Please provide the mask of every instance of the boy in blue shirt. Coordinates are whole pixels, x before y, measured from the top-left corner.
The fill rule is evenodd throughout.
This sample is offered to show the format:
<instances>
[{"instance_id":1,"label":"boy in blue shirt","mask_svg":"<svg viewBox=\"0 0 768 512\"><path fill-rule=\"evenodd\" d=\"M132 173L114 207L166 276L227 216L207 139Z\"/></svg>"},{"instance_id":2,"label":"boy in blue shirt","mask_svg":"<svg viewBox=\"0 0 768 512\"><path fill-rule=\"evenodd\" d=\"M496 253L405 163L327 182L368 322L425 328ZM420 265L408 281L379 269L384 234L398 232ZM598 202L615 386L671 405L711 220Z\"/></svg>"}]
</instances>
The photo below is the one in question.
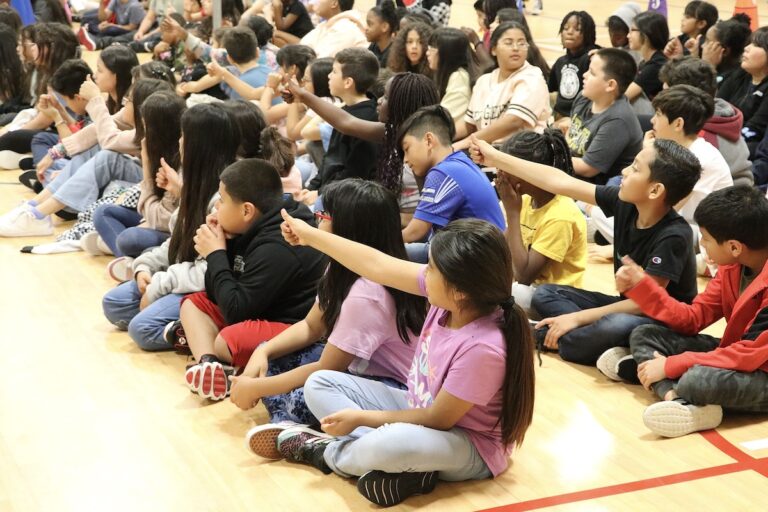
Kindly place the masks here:
<instances>
[{"instance_id":1,"label":"boy in blue shirt","mask_svg":"<svg viewBox=\"0 0 768 512\"><path fill-rule=\"evenodd\" d=\"M257 38L250 29L243 27L235 27L226 32L223 39L223 45L227 52L227 59L233 65L228 68L232 75L222 75L223 81L219 87L232 99L243 99L241 95L233 88L229 82L234 79L239 79L254 88L265 87L270 70L268 67L259 65L259 50ZM279 97L273 100L274 105L283 100Z\"/></svg>"},{"instance_id":2,"label":"boy in blue shirt","mask_svg":"<svg viewBox=\"0 0 768 512\"><path fill-rule=\"evenodd\" d=\"M451 143L456 133L451 115L444 107L436 105L421 108L405 121L400 130L399 140L404 156L404 162L409 165L417 179L425 177L420 200L412 220L403 230L403 237L410 261L426 263L428 261L429 243L418 243L455 219L476 218L488 221L504 231L506 226L495 190L485 175L464 152L454 152Z\"/></svg>"}]
</instances>

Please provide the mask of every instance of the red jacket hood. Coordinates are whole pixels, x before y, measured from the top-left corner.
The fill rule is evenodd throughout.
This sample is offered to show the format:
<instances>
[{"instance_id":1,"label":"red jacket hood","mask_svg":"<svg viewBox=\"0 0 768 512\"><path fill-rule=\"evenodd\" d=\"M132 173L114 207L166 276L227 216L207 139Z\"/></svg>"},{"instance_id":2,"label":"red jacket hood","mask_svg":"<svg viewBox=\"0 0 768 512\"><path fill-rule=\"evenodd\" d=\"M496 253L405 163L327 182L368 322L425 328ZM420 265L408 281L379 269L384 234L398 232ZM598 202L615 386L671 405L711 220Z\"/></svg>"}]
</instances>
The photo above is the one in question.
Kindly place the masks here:
<instances>
[{"instance_id":1,"label":"red jacket hood","mask_svg":"<svg viewBox=\"0 0 768 512\"><path fill-rule=\"evenodd\" d=\"M718 148L717 137L722 137L731 142L737 142L741 135L741 130L743 126L743 115L741 111L735 107L731 106L734 113L729 116L714 115L704 125L699 135L716 148Z\"/></svg>"}]
</instances>

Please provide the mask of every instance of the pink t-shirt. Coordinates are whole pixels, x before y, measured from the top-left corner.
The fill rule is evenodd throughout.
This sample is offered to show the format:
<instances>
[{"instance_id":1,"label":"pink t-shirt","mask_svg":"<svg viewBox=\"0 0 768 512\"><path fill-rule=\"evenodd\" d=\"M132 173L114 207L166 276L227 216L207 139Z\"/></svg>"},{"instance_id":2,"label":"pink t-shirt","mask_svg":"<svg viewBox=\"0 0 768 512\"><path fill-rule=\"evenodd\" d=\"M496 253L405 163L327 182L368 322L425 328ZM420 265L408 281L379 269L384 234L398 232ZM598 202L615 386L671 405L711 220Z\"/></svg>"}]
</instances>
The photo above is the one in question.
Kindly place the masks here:
<instances>
[{"instance_id":1,"label":"pink t-shirt","mask_svg":"<svg viewBox=\"0 0 768 512\"><path fill-rule=\"evenodd\" d=\"M476 320L457 330L443 326L448 311L432 306L427 315L408 377L408 402L410 407L429 407L442 389L460 399L475 404L455 425L464 430L494 476L504 471L508 466L511 447L505 448L502 442L501 427L499 420L502 409L502 391L505 373L506 347L504 337L497 324L502 310ZM422 294L426 295L425 270L419 276L419 284Z\"/></svg>"},{"instance_id":2,"label":"pink t-shirt","mask_svg":"<svg viewBox=\"0 0 768 512\"><path fill-rule=\"evenodd\" d=\"M295 194L301 191L302 187L301 174L298 168L294 165L287 176L281 177L281 181L283 186L283 192L286 193Z\"/></svg>"},{"instance_id":3,"label":"pink t-shirt","mask_svg":"<svg viewBox=\"0 0 768 512\"><path fill-rule=\"evenodd\" d=\"M360 277L353 285L343 303L336 323L327 341L347 353L356 356L348 368L352 374L393 378L402 383L406 383L409 368L413 360L418 337L411 333L409 345L405 344L398 334L396 322L396 310L393 297L383 286Z\"/></svg>"}]
</instances>

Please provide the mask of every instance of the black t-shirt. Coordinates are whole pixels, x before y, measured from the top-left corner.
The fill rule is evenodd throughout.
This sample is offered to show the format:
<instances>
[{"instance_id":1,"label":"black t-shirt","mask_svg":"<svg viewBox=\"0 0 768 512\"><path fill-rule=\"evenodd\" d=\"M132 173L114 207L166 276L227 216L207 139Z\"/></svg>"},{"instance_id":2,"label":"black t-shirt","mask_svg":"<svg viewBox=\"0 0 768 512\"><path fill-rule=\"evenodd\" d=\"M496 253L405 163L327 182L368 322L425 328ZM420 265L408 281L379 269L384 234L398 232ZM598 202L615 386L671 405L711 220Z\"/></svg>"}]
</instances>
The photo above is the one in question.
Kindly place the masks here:
<instances>
[{"instance_id":1,"label":"black t-shirt","mask_svg":"<svg viewBox=\"0 0 768 512\"><path fill-rule=\"evenodd\" d=\"M292 25L285 30L286 32L295 36L301 38L314 29L314 26L304 4L302 4L300 0L287 0L291 3L283 3L283 17L285 17L289 14L294 14L297 18Z\"/></svg>"},{"instance_id":2,"label":"black t-shirt","mask_svg":"<svg viewBox=\"0 0 768 512\"><path fill-rule=\"evenodd\" d=\"M614 270L617 271L622 265L621 258L627 254L650 275L668 279L667 291L674 299L690 303L697 294L696 268L691 227L679 214L672 209L658 222L650 228L640 229L636 226L638 215L637 207L619 199L619 187L598 186L595 193L596 203L603 211L607 217L614 216Z\"/></svg>"},{"instance_id":3,"label":"black t-shirt","mask_svg":"<svg viewBox=\"0 0 768 512\"><path fill-rule=\"evenodd\" d=\"M636 77L634 82L641 87L646 96L651 100L662 90L663 85L659 77L660 70L667 61L667 59L661 51L656 51L648 61L644 61L640 63Z\"/></svg>"},{"instance_id":4,"label":"black t-shirt","mask_svg":"<svg viewBox=\"0 0 768 512\"><path fill-rule=\"evenodd\" d=\"M590 60L589 51L600 47L594 45L593 47L585 48L580 52L573 54L569 52L558 58L551 70L548 82L548 87L550 92L557 92L556 101L554 107L554 111L564 116L569 116L573 102L577 95L581 90L583 86L583 75L589 68Z\"/></svg>"},{"instance_id":5,"label":"black t-shirt","mask_svg":"<svg viewBox=\"0 0 768 512\"><path fill-rule=\"evenodd\" d=\"M387 62L389 53L392 43L389 44L383 51L379 49L378 44L374 42L369 45L368 49L376 56L382 69L387 67Z\"/></svg>"},{"instance_id":6,"label":"black t-shirt","mask_svg":"<svg viewBox=\"0 0 768 512\"><path fill-rule=\"evenodd\" d=\"M724 99L742 112L744 121L742 132L742 137L748 142L758 142L762 139L768 125L768 102L764 101L768 94L768 77L763 79L761 83L756 85L752 83L752 76L742 69L737 69L718 87L717 97Z\"/></svg>"}]
</instances>

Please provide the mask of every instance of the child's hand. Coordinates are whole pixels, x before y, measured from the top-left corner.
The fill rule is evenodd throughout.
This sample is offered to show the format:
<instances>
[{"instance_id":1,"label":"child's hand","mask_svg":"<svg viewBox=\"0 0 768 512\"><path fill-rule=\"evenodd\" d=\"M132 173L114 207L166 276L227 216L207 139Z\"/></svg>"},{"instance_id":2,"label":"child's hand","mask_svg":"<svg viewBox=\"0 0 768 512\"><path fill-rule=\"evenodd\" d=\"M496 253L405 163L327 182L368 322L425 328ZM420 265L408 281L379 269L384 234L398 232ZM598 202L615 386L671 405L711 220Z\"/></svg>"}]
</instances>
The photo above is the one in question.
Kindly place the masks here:
<instances>
[{"instance_id":1,"label":"child's hand","mask_svg":"<svg viewBox=\"0 0 768 512\"><path fill-rule=\"evenodd\" d=\"M303 89L295 78L296 77L291 77L288 79L284 80L284 87L282 91L282 96L285 103L290 104L301 99L301 95L304 90Z\"/></svg>"},{"instance_id":2,"label":"child's hand","mask_svg":"<svg viewBox=\"0 0 768 512\"><path fill-rule=\"evenodd\" d=\"M665 367L666 358L654 350L654 359L643 362L638 367L638 378L643 386L647 389L651 391L651 386L655 383L660 381L666 378Z\"/></svg>"},{"instance_id":3,"label":"child's hand","mask_svg":"<svg viewBox=\"0 0 768 512\"><path fill-rule=\"evenodd\" d=\"M89 101L94 98L100 95L101 92L98 86L92 79L91 75L88 75L85 80L81 85L79 92L80 96L87 101Z\"/></svg>"},{"instance_id":4,"label":"child's hand","mask_svg":"<svg viewBox=\"0 0 768 512\"><path fill-rule=\"evenodd\" d=\"M217 228L219 224L218 223L217 212L212 212L206 216L206 225L213 230L217 229Z\"/></svg>"},{"instance_id":5,"label":"child's hand","mask_svg":"<svg viewBox=\"0 0 768 512\"><path fill-rule=\"evenodd\" d=\"M53 121L57 118L58 111L53 104L58 101L53 97L47 94L40 95L40 97L36 107L37 110L49 118Z\"/></svg>"},{"instance_id":6,"label":"child's hand","mask_svg":"<svg viewBox=\"0 0 768 512\"><path fill-rule=\"evenodd\" d=\"M221 78L223 74L223 68L215 61L211 61L206 67L207 72L209 76L216 78Z\"/></svg>"},{"instance_id":7,"label":"child's hand","mask_svg":"<svg viewBox=\"0 0 768 512\"><path fill-rule=\"evenodd\" d=\"M148 307L151 303L150 299L148 294L144 293L141 298L139 306L140 311L142 311Z\"/></svg>"},{"instance_id":8,"label":"child's hand","mask_svg":"<svg viewBox=\"0 0 768 512\"><path fill-rule=\"evenodd\" d=\"M148 286L151 282L151 275L145 271L140 271L135 276L135 280L139 291L142 296L146 294L146 290Z\"/></svg>"},{"instance_id":9,"label":"child's hand","mask_svg":"<svg viewBox=\"0 0 768 512\"><path fill-rule=\"evenodd\" d=\"M103 21L98 24L98 28L101 32L102 31L111 26L113 26L113 24L108 21Z\"/></svg>"},{"instance_id":10,"label":"child's hand","mask_svg":"<svg viewBox=\"0 0 768 512\"><path fill-rule=\"evenodd\" d=\"M217 224L213 229L207 225L204 224L199 227L193 240L195 244L195 249L204 259L210 254L218 250L226 250L226 238L223 229Z\"/></svg>"},{"instance_id":11,"label":"child's hand","mask_svg":"<svg viewBox=\"0 0 768 512\"><path fill-rule=\"evenodd\" d=\"M289 215L285 209L281 209L281 214L284 220L281 226L281 230L284 238L288 243L294 246L301 245L307 245L305 238L314 228L310 226L302 220L296 219Z\"/></svg>"},{"instance_id":12,"label":"child's hand","mask_svg":"<svg viewBox=\"0 0 768 512\"><path fill-rule=\"evenodd\" d=\"M271 72L268 76L266 84L266 87L273 89L277 93L279 88L281 84L284 80L283 74L278 72Z\"/></svg>"},{"instance_id":13,"label":"child's hand","mask_svg":"<svg viewBox=\"0 0 768 512\"><path fill-rule=\"evenodd\" d=\"M242 374L244 376L256 378L257 377L262 378L267 377L267 375L269 364L269 359L263 347L263 342L252 354Z\"/></svg>"},{"instance_id":14,"label":"child's hand","mask_svg":"<svg viewBox=\"0 0 768 512\"><path fill-rule=\"evenodd\" d=\"M511 215L519 215L522 207L522 194L520 191L521 183L514 185L512 179L507 173L499 172L496 177L496 188L498 192L508 216Z\"/></svg>"},{"instance_id":15,"label":"child's hand","mask_svg":"<svg viewBox=\"0 0 768 512\"><path fill-rule=\"evenodd\" d=\"M161 167L159 170L157 175L163 181L164 187L158 181L158 186L159 186L167 191L175 197L179 198L180 196L182 184L182 180L178 172L169 165L167 163L162 157L160 161Z\"/></svg>"},{"instance_id":16,"label":"child's hand","mask_svg":"<svg viewBox=\"0 0 768 512\"><path fill-rule=\"evenodd\" d=\"M343 436L348 434L360 426L359 415L360 411L351 409L344 409L321 419L321 429L328 434L335 436Z\"/></svg>"},{"instance_id":17,"label":"child's hand","mask_svg":"<svg viewBox=\"0 0 768 512\"><path fill-rule=\"evenodd\" d=\"M699 53L700 43L700 36L696 36L687 40L684 46L689 52L693 57L698 57Z\"/></svg>"},{"instance_id":18,"label":"child's hand","mask_svg":"<svg viewBox=\"0 0 768 512\"><path fill-rule=\"evenodd\" d=\"M552 350L557 350L559 338L576 328L580 327L580 323L578 320L577 313L569 313L555 317L546 318L535 325L535 329L539 329L546 326L549 326L544 342L544 346Z\"/></svg>"},{"instance_id":19,"label":"child's hand","mask_svg":"<svg viewBox=\"0 0 768 512\"><path fill-rule=\"evenodd\" d=\"M186 40L188 34L186 30L177 22L173 18L169 16L165 16L161 24L161 30L164 32L174 32L178 39L182 41Z\"/></svg>"},{"instance_id":20,"label":"child's hand","mask_svg":"<svg viewBox=\"0 0 768 512\"><path fill-rule=\"evenodd\" d=\"M160 57L162 53L170 50L171 48L169 44L163 41L157 43L153 49L153 54L156 58L160 58Z\"/></svg>"},{"instance_id":21,"label":"child's hand","mask_svg":"<svg viewBox=\"0 0 768 512\"><path fill-rule=\"evenodd\" d=\"M50 155L46 154L38 163L36 167L36 175L39 182L43 183L44 179L44 175L45 171L49 169L53 163L53 159Z\"/></svg>"},{"instance_id":22,"label":"child's hand","mask_svg":"<svg viewBox=\"0 0 768 512\"><path fill-rule=\"evenodd\" d=\"M712 42L708 41L709 42L705 42L702 48L702 60L703 60L709 63L714 67L720 66L724 55L725 50L719 42L713 41Z\"/></svg>"},{"instance_id":23,"label":"child's hand","mask_svg":"<svg viewBox=\"0 0 768 512\"><path fill-rule=\"evenodd\" d=\"M618 270L615 275L616 288L619 293L624 293L633 288L645 277L645 273L642 267L635 263L630 256L623 256L622 261L623 265Z\"/></svg>"},{"instance_id":24,"label":"child's hand","mask_svg":"<svg viewBox=\"0 0 768 512\"><path fill-rule=\"evenodd\" d=\"M496 150L487 142L472 135L470 139L469 153L473 161L479 165L484 165L490 167L498 167L493 164L493 154Z\"/></svg>"},{"instance_id":25,"label":"child's hand","mask_svg":"<svg viewBox=\"0 0 768 512\"><path fill-rule=\"evenodd\" d=\"M643 147L646 148L652 147L656 139L654 130L648 130L644 135L643 143Z\"/></svg>"},{"instance_id":26,"label":"child's hand","mask_svg":"<svg viewBox=\"0 0 768 512\"><path fill-rule=\"evenodd\" d=\"M682 45L677 37L674 37L668 42L663 51L663 54L669 59L674 57L683 55L683 49Z\"/></svg>"},{"instance_id":27,"label":"child's hand","mask_svg":"<svg viewBox=\"0 0 768 512\"><path fill-rule=\"evenodd\" d=\"M244 376L235 376L229 376L231 384L230 391L230 400L239 408L243 410L249 410L257 405L262 395L259 389L259 380L255 378Z\"/></svg>"}]
</instances>

